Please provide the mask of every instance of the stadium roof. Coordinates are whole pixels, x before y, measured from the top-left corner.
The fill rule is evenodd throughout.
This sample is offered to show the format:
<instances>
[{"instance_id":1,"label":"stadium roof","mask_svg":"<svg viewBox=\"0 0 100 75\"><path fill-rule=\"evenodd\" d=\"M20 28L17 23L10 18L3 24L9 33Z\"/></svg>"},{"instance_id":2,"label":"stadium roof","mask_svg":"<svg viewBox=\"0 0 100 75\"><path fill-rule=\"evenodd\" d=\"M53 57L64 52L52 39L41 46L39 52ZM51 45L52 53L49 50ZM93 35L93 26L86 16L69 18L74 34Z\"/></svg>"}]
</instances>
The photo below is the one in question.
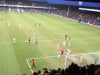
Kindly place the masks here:
<instances>
[{"instance_id":1,"label":"stadium roof","mask_svg":"<svg viewBox=\"0 0 100 75\"><path fill-rule=\"evenodd\" d=\"M76 0L26 0L28 1L32 1L45 2L52 4L58 4L67 5L80 6L93 7L100 8L100 1L96 0L94 1L92 0L92 2L89 0L80 0L82 1Z\"/></svg>"},{"instance_id":2,"label":"stadium roof","mask_svg":"<svg viewBox=\"0 0 100 75\"><path fill-rule=\"evenodd\" d=\"M100 1L98 0L80 0L82 1L76 0L3 0L5 1L31 1L35 2L33 1L42 2L46 2L50 4L56 4L69 5L74 6L87 7L93 7L100 8ZM1 0L1 1L2 1L2 0Z\"/></svg>"}]
</instances>

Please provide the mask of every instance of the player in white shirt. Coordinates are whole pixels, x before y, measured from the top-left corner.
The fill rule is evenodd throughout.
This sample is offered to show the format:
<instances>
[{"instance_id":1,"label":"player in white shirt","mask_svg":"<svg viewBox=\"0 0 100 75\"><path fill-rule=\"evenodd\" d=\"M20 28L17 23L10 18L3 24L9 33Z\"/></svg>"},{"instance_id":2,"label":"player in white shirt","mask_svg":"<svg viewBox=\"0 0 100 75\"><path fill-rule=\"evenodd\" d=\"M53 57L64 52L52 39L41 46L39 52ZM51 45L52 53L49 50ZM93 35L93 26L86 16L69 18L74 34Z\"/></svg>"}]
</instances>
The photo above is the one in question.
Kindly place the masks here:
<instances>
[{"instance_id":1,"label":"player in white shirt","mask_svg":"<svg viewBox=\"0 0 100 75\"><path fill-rule=\"evenodd\" d=\"M83 56L82 54L80 57L80 66L82 64Z\"/></svg>"},{"instance_id":2,"label":"player in white shirt","mask_svg":"<svg viewBox=\"0 0 100 75\"><path fill-rule=\"evenodd\" d=\"M64 47L66 45L66 41L64 39L63 44Z\"/></svg>"},{"instance_id":3,"label":"player in white shirt","mask_svg":"<svg viewBox=\"0 0 100 75\"><path fill-rule=\"evenodd\" d=\"M16 38L14 36L13 40L13 43L16 43Z\"/></svg>"},{"instance_id":4,"label":"player in white shirt","mask_svg":"<svg viewBox=\"0 0 100 75\"><path fill-rule=\"evenodd\" d=\"M69 41L69 48L71 46Z\"/></svg>"},{"instance_id":5,"label":"player in white shirt","mask_svg":"<svg viewBox=\"0 0 100 75\"><path fill-rule=\"evenodd\" d=\"M70 35L68 40L69 48L71 46L70 41L71 43L70 37Z\"/></svg>"},{"instance_id":6,"label":"player in white shirt","mask_svg":"<svg viewBox=\"0 0 100 75\"><path fill-rule=\"evenodd\" d=\"M60 43L58 41L57 46L58 51L60 47Z\"/></svg>"},{"instance_id":7,"label":"player in white shirt","mask_svg":"<svg viewBox=\"0 0 100 75\"><path fill-rule=\"evenodd\" d=\"M57 56L58 54L58 60L60 57L61 53L58 49Z\"/></svg>"},{"instance_id":8,"label":"player in white shirt","mask_svg":"<svg viewBox=\"0 0 100 75\"><path fill-rule=\"evenodd\" d=\"M66 59L67 59L70 53L70 51L71 50L67 49L66 54Z\"/></svg>"},{"instance_id":9,"label":"player in white shirt","mask_svg":"<svg viewBox=\"0 0 100 75\"><path fill-rule=\"evenodd\" d=\"M57 48L58 50L60 45L58 41L57 46Z\"/></svg>"},{"instance_id":10,"label":"player in white shirt","mask_svg":"<svg viewBox=\"0 0 100 75\"><path fill-rule=\"evenodd\" d=\"M35 34L33 31L32 36L34 39Z\"/></svg>"},{"instance_id":11,"label":"player in white shirt","mask_svg":"<svg viewBox=\"0 0 100 75\"><path fill-rule=\"evenodd\" d=\"M60 45L58 41L57 45L58 49Z\"/></svg>"},{"instance_id":12,"label":"player in white shirt","mask_svg":"<svg viewBox=\"0 0 100 75\"><path fill-rule=\"evenodd\" d=\"M20 30L22 27L20 24L19 26Z\"/></svg>"},{"instance_id":13,"label":"player in white shirt","mask_svg":"<svg viewBox=\"0 0 100 75\"><path fill-rule=\"evenodd\" d=\"M10 22L8 22L8 26L10 26Z\"/></svg>"},{"instance_id":14,"label":"player in white shirt","mask_svg":"<svg viewBox=\"0 0 100 75\"><path fill-rule=\"evenodd\" d=\"M100 56L98 60L98 65L100 65Z\"/></svg>"}]
</instances>

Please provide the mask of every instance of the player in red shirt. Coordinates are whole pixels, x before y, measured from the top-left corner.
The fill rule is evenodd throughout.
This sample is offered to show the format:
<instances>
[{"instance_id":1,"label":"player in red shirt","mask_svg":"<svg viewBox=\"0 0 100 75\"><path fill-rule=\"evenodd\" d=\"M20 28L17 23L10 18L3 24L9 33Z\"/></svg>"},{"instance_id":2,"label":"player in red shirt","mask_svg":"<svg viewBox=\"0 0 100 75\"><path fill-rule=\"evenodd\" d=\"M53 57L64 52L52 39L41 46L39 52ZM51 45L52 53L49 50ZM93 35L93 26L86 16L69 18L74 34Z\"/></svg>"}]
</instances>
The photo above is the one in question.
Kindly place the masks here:
<instances>
[{"instance_id":1,"label":"player in red shirt","mask_svg":"<svg viewBox=\"0 0 100 75\"><path fill-rule=\"evenodd\" d=\"M34 66L36 68L34 59L32 59L32 63L31 70Z\"/></svg>"},{"instance_id":2,"label":"player in red shirt","mask_svg":"<svg viewBox=\"0 0 100 75\"><path fill-rule=\"evenodd\" d=\"M30 44L30 36L28 39L28 40Z\"/></svg>"},{"instance_id":3,"label":"player in red shirt","mask_svg":"<svg viewBox=\"0 0 100 75\"><path fill-rule=\"evenodd\" d=\"M69 42L70 40L70 35L69 37Z\"/></svg>"},{"instance_id":4,"label":"player in red shirt","mask_svg":"<svg viewBox=\"0 0 100 75\"><path fill-rule=\"evenodd\" d=\"M36 23L34 23L34 26L36 26Z\"/></svg>"},{"instance_id":5,"label":"player in red shirt","mask_svg":"<svg viewBox=\"0 0 100 75\"><path fill-rule=\"evenodd\" d=\"M38 40L36 38L35 45L38 45Z\"/></svg>"},{"instance_id":6,"label":"player in red shirt","mask_svg":"<svg viewBox=\"0 0 100 75\"><path fill-rule=\"evenodd\" d=\"M65 35L65 41L67 39L67 35Z\"/></svg>"},{"instance_id":7,"label":"player in red shirt","mask_svg":"<svg viewBox=\"0 0 100 75\"><path fill-rule=\"evenodd\" d=\"M1 20L2 22L2 17Z\"/></svg>"},{"instance_id":8,"label":"player in red shirt","mask_svg":"<svg viewBox=\"0 0 100 75\"><path fill-rule=\"evenodd\" d=\"M41 26L41 23L39 23L39 26Z\"/></svg>"},{"instance_id":9,"label":"player in red shirt","mask_svg":"<svg viewBox=\"0 0 100 75\"><path fill-rule=\"evenodd\" d=\"M63 55L64 51L63 47L61 50L61 54Z\"/></svg>"}]
</instances>

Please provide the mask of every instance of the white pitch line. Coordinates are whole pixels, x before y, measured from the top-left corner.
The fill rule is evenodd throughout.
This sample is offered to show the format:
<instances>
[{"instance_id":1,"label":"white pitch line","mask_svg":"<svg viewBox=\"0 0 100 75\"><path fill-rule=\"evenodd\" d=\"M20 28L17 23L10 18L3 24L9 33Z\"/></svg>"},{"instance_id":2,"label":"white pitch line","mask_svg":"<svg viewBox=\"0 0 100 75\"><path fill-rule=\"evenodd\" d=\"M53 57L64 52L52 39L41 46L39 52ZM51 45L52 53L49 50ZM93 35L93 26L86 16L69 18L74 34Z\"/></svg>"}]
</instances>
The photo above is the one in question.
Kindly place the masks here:
<instances>
[{"instance_id":1,"label":"white pitch line","mask_svg":"<svg viewBox=\"0 0 100 75\"><path fill-rule=\"evenodd\" d=\"M95 54L100 53L100 51L96 52L92 52L82 53L73 54L69 56L73 56L82 55L80 54L84 55Z\"/></svg>"},{"instance_id":2,"label":"white pitch line","mask_svg":"<svg viewBox=\"0 0 100 75\"><path fill-rule=\"evenodd\" d=\"M1 42L0 44L5 44L12 43L14 42ZM28 42L30 41L26 40L24 41L18 41L15 43L27 42ZM48 40L43 39L45 40L38 40L41 41L51 41L47 39ZM51 39L54 40L63 40L61 39ZM30 42L34 42L35 41L31 41Z\"/></svg>"},{"instance_id":3,"label":"white pitch line","mask_svg":"<svg viewBox=\"0 0 100 75\"><path fill-rule=\"evenodd\" d=\"M66 67L66 62L67 60L65 56L65 63L64 70Z\"/></svg>"},{"instance_id":4,"label":"white pitch line","mask_svg":"<svg viewBox=\"0 0 100 75\"><path fill-rule=\"evenodd\" d=\"M76 38L70 40L81 39L96 39L100 38L100 37L95 37L97 38ZM57 38L55 39L50 39L53 40L63 40L63 38ZM28 42L28 40L24 40L26 41L19 41L15 43L25 42ZM0 44L10 43L14 43L12 42L1 42ZM44 39L38 41L51 41L48 39L46 40ZM38 38L46 38L44 37L35 37ZM53 36L49 36L47 37L51 37ZM30 38L33 39L35 38ZM33 42L32 40L31 42ZM54 36L54 38L55 38L55 37Z\"/></svg>"},{"instance_id":5,"label":"white pitch line","mask_svg":"<svg viewBox=\"0 0 100 75\"><path fill-rule=\"evenodd\" d=\"M95 37L93 38L76 38L70 40L81 39L99 39L100 37Z\"/></svg>"},{"instance_id":6,"label":"white pitch line","mask_svg":"<svg viewBox=\"0 0 100 75\"><path fill-rule=\"evenodd\" d=\"M69 57L72 56L84 55L95 54L100 53L100 51L96 52L91 52L83 53L73 54L69 55ZM26 59L29 60L36 59L47 58L56 57L58 56L47 56L43 57L32 58ZM64 54L63 56L65 56Z\"/></svg>"},{"instance_id":7,"label":"white pitch line","mask_svg":"<svg viewBox=\"0 0 100 75\"><path fill-rule=\"evenodd\" d=\"M33 70L32 70L30 65L27 59L26 60L28 65L32 73L33 73Z\"/></svg>"},{"instance_id":8,"label":"white pitch line","mask_svg":"<svg viewBox=\"0 0 100 75\"><path fill-rule=\"evenodd\" d=\"M76 39L72 39L70 40L81 39L98 39L96 38L74 38ZM12 43L14 42L1 42L0 44L5 44ZM19 41L15 43L26 42L30 42L27 40L23 41ZM38 41L51 41L48 39L46 40L44 39ZM54 40L64 40L62 39L51 39ZM30 41L33 42L35 41ZM33 39L32 37L31 39ZM38 37L37 36L37 38L38 38Z\"/></svg>"},{"instance_id":9,"label":"white pitch line","mask_svg":"<svg viewBox=\"0 0 100 75\"><path fill-rule=\"evenodd\" d=\"M32 58L26 60L38 59L48 58L53 57L58 57L56 56L47 56L45 57L44 57Z\"/></svg>"},{"instance_id":10,"label":"white pitch line","mask_svg":"<svg viewBox=\"0 0 100 75\"><path fill-rule=\"evenodd\" d=\"M14 42L1 42L0 44L5 44L12 43Z\"/></svg>"}]
</instances>

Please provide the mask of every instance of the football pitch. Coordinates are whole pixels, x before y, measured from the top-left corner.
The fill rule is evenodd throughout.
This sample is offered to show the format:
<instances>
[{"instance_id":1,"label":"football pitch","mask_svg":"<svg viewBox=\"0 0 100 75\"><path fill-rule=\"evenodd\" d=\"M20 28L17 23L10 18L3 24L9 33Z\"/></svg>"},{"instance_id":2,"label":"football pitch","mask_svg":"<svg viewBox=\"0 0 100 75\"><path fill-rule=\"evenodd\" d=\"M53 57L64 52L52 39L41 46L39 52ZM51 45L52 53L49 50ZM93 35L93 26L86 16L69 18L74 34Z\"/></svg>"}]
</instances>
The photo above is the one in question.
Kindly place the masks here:
<instances>
[{"instance_id":1,"label":"football pitch","mask_svg":"<svg viewBox=\"0 0 100 75\"><path fill-rule=\"evenodd\" d=\"M84 65L94 63L96 58L98 60L100 56L100 29L98 28L83 24L69 20L64 18L60 18L60 17L48 14L43 14L27 13L23 13L5 12L0 12L0 18L2 18L2 21L0 21L0 75L21 75L23 74L30 75L32 72L40 70L43 71L43 68L48 67L46 68L53 69L57 69L58 67L63 68L68 67L72 61L78 64L79 64L79 59L81 54L83 54L83 63ZM57 45L58 41L60 44L60 48L59 49L63 48L65 49L63 50L70 49L71 52L69 57L68 60L65 60L65 51L63 56L62 54L59 60L57 58L57 52L58 50ZM63 42L65 38L65 35L70 36L71 40L71 45L69 48L68 41L67 39L66 41L66 45L67 46L63 47ZM31 59L35 59L36 68L30 69L31 65ZM14 36L16 38L16 42L14 45L13 40ZM35 45L35 40L38 39L38 45ZM35 37L33 39L32 36L33 31L35 33ZM28 41L29 36L31 39L30 44ZM8 22L10 22L10 26L8 26ZM36 23L36 26L33 25ZM40 23L41 25L38 24ZM20 27L21 24L21 29Z\"/></svg>"}]
</instances>

